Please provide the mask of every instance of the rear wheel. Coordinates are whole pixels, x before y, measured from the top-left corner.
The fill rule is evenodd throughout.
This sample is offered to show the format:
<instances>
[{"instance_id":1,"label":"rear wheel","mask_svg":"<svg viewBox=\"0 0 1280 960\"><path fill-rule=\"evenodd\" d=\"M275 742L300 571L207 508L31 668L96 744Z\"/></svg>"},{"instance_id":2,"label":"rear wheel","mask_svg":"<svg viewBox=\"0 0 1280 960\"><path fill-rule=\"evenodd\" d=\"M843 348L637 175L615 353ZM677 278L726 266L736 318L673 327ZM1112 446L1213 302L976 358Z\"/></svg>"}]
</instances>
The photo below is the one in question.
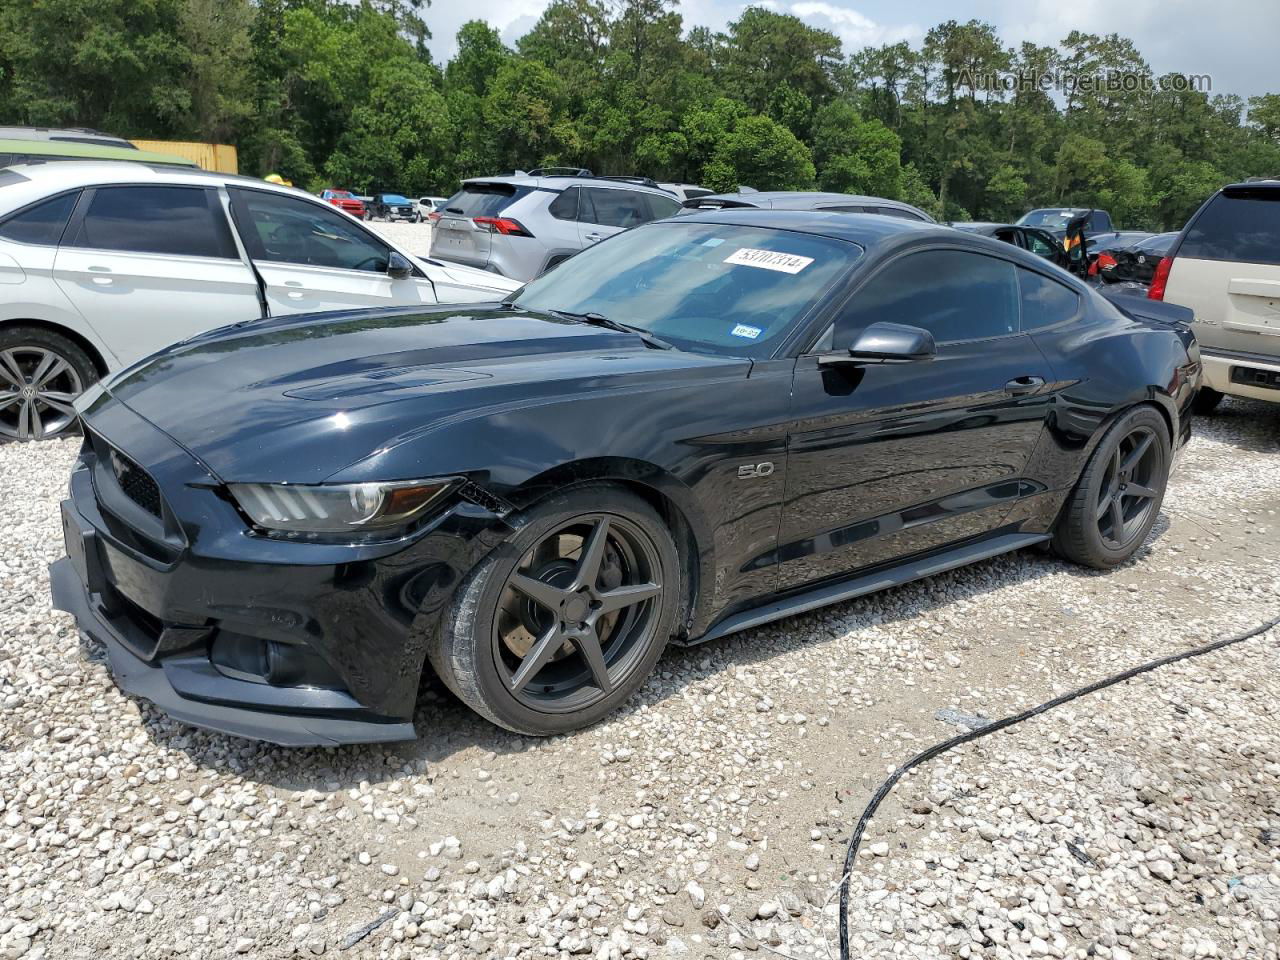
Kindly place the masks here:
<instances>
[{"instance_id":1,"label":"rear wheel","mask_svg":"<svg viewBox=\"0 0 1280 960\"><path fill-rule=\"evenodd\" d=\"M0 439L21 441L48 439L64 434L74 426L77 417L72 402L97 379L97 372L91 360L78 345L58 334L37 327L19 327L0 331Z\"/></svg>"},{"instance_id":2,"label":"rear wheel","mask_svg":"<svg viewBox=\"0 0 1280 960\"><path fill-rule=\"evenodd\" d=\"M1195 414L1202 415L1208 415L1214 412L1223 399L1224 394L1211 388L1201 387L1193 400L1192 409Z\"/></svg>"},{"instance_id":3,"label":"rear wheel","mask_svg":"<svg viewBox=\"0 0 1280 960\"><path fill-rule=\"evenodd\" d=\"M429 654L434 669L455 694L474 710L500 726L523 734L548 735L579 729L601 719L629 697L652 671L673 629L679 583L679 563L674 543L661 518L648 504L624 490L602 484L558 495L529 510L518 522L517 533L485 559L460 589L453 612Z\"/></svg>"},{"instance_id":4,"label":"rear wheel","mask_svg":"<svg viewBox=\"0 0 1280 960\"><path fill-rule=\"evenodd\" d=\"M1053 547L1062 557L1103 570L1127 561L1144 542L1158 515L1167 484L1170 461L1169 433L1164 419L1154 408L1143 406L1124 414L1107 432L1091 456L1066 505L1054 535Z\"/></svg>"}]
</instances>

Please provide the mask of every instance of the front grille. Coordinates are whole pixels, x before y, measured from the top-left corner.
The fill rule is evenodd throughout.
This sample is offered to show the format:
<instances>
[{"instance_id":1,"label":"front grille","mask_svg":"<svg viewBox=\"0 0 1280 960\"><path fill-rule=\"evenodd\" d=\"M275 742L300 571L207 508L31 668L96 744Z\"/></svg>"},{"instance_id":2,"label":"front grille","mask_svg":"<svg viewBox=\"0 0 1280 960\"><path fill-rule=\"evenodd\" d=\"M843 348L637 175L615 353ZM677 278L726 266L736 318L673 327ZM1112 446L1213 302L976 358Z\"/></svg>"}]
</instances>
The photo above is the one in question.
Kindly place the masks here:
<instances>
[{"instance_id":1,"label":"front grille","mask_svg":"<svg viewBox=\"0 0 1280 960\"><path fill-rule=\"evenodd\" d=\"M1280 371L1274 371L1256 368L1237 366L1232 366L1231 371L1231 380L1235 383L1257 387L1280 390Z\"/></svg>"},{"instance_id":2,"label":"front grille","mask_svg":"<svg viewBox=\"0 0 1280 960\"><path fill-rule=\"evenodd\" d=\"M160 490L153 478L139 465L112 446L108 451L108 464L122 492L132 501L157 518L162 517Z\"/></svg>"}]
</instances>

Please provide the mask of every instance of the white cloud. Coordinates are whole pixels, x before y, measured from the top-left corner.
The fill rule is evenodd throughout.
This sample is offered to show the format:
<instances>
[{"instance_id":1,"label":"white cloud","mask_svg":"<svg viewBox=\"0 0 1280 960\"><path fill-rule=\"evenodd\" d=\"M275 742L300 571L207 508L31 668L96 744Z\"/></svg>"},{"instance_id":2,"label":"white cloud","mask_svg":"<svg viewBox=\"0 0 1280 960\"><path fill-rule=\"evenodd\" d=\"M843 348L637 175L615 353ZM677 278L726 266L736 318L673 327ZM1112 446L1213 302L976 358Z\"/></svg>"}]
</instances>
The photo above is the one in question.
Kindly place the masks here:
<instances>
[{"instance_id":1,"label":"white cloud","mask_svg":"<svg viewBox=\"0 0 1280 960\"><path fill-rule=\"evenodd\" d=\"M857 10L832 4L823 0L802 0L790 4L788 11L811 25L830 30L839 36L847 52L852 52L868 46L878 46L903 40L917 41L924 32L914 24L888 26L878 23Z\"/></svg>"}]
</instances>

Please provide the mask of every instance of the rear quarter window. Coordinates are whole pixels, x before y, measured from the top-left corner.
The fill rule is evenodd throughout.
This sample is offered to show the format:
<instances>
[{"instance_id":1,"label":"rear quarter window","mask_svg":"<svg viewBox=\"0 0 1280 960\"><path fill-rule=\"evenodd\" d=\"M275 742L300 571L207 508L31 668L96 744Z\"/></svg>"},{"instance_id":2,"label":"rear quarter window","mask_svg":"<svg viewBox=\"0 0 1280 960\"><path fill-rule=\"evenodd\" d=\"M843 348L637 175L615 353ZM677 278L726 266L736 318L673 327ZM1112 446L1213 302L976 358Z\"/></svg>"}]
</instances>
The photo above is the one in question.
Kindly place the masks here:
<instances>
[{"instance_id":1,"label":"rear quarter window","mask_svg":"<svg viewBox=\"0 0 1280 960\"><path fill-rule=\"evenodd\" d=\"M1177 256L1198 259L1245 262L1280 265L1280 189L1256 188L1243 188L1236 190L1224 191L1215 196L1191 224L1177 251Z\"/></svg>"},{"instance_id":2,"label":"rear quarter window","mask_svg":"<svg viewBox=\"0 0 1280 960\"><path fill-rule=\"evenodd\" d=\"M515 200L527 192L527 188L519 188L510 184L468 184L445 203L444 212L463 215L469 217L485 216L494 217L498 216Z\"/></svg>"}]
</instances>

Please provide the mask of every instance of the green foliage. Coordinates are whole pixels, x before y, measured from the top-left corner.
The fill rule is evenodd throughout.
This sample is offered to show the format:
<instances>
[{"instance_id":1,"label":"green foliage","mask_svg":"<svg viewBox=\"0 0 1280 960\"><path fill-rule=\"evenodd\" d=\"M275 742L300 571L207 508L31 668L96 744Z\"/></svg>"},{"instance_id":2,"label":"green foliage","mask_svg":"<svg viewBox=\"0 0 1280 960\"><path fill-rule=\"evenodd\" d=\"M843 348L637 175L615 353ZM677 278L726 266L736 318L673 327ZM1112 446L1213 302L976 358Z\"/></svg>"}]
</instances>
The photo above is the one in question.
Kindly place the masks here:
<instances>
[{"instance_id":1,"label":"green foliage","mask_svg":"<svg viewBox=\"0 0 1280 960\"><path fill-rule=\"evenodd\" d=\"M1060 204L1104 206L1124 227L1177 228L1210 192L1230 180L1280 173L1280 93L1243 98L1201 93L1173 75L1154 88L1076 88L1053 94L1032 83L1011 89L985 81L998 75L1150 73L1140 49L1128 38L1072 32L1057 45L1005 44L991 25L976 20L939 23L916 48L905 42L843 53L837 36L764 6L747 6L723 33L685 25L678 0L553 0L511 50L489 24L474 20L460 28L455 56L439 67L426 54L432 7L420 0L0 0L0 123L94 126L128 136L233 142L247 174L279 173L302 185L451 193L461 178L553 163L587 166L599 172L701 182L716 189L819 188L904 199L939 216L1012 219L1031 206Z\"/></svg>"}]
</instances>

